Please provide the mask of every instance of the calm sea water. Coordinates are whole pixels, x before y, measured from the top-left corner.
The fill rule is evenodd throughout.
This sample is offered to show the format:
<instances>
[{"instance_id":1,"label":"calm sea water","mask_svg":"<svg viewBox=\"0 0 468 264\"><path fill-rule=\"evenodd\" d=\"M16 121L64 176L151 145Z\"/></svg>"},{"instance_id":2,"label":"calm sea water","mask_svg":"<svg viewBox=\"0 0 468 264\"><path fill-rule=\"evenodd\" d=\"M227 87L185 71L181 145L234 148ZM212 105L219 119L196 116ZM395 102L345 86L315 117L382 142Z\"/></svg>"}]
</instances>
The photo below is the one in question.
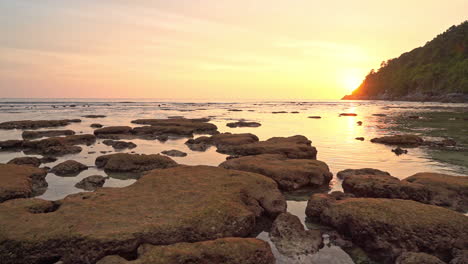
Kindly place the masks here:
<instances>
[{"instance_id":1,"label":"calm sea water","mask_svg":"<svg viewBox=\"0 0 468 264\"><path fill-rule=\"evenodd\" d=\"M468 105L453 104L373 101L318 101L296 102L180 102L146 99L139 100L82 99L0 99L0 122L18 120L63 119L81 118L83 123L74 123L66 127L79 133L93 133L91 123L100 123L106 126L122 125L133 126L131 120L143 118L166 118L172 116L182 116L188 118L209 117L218 127L220 132L244 133L248 132L256 135L262 140L277 136L305 135L318 150L318 159L327 163L333 173L350 168L354 169L368 167L384 170L399 178L405 178L416 173L428 171L454 174L458 174L464 169L432 160L423 148L410 149L409 155L397 156L391 152L391 147L369 142L371 138L395 133L382 117L372 116L376 114L397 115L417 109L424 108L467 107ZM165 150L176 149L189 153L185 158L174 158L178 163L192 165L209 165L216 166L225 160L226 156L216 152L213 147L205 152L193 152L184 145L185 139L178 139L165 142L142 140L131 140L139 146L129 151L145 154L155 154ZM46 179L49 185L48 190L40 198L51 200L61 199L67 195L83 191L74 187L75 183L90 175L104 175L104 172L92 167L76 177L66 178L49 174ZM347 254L337 247L329 246L312 256L301 256L291 259L276 253L279 263L349 263L353 263ZM57 162L46 165L51 167L63 161L72 159L93 167L95 158L101 155L100 151L114 151L112 147L104 146L99 139L97 144L83 148L80 154L63 156ZM128 185L136 181L127 174L107 180L105 187L122 187ZM228 128L225 123L240 119L259 122L263 125L258 128ZM306 201L288 201L289 211L304 220ZM1 130L0 140L21 139L21 130ZM20 152L0 152L0 163L5 163L15 157L26 156ZM88 119L80 117L89 114L102 114L108 117L99 119ZM341 182L335 178L332 182L331 190L341 190ZM358 117L339 117L339 113L356 113ZM259 237L268 241L268 233L263 233ZM287 114L272 114L278 111L287 111ZM311 119L307 116L321 116L321 119ZM357 137L364 137L365 141L354 140ZM241 112L227 111L240 108ZM357 121L363 121L363 126L357 125ZM296 114L290 112L300 112Z\"/></svg>"}]
</instances>

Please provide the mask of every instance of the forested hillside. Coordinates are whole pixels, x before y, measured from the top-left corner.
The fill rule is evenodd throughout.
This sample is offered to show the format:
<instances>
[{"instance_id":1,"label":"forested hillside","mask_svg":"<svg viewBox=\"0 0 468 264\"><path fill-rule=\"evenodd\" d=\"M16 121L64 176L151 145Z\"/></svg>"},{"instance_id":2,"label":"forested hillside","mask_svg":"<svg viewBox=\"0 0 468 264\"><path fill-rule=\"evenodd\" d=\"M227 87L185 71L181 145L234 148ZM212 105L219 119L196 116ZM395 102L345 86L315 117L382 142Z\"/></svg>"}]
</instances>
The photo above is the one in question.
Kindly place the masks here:
<instances>
[{"instance_id":1,"label":"forested hillside","mask_svg":"<svg viewBox=\"0 0 468 264\"><path fill-rule=\"evenodd\" d=\"M377 71L373 70L367 75L363 83L350 95L344 97L343 99L353 100L358 99L408 100L423 101L468 101L468 21L466 21L457 26L453 26L446 31L435 38L424 46L403 54L399 57L382 62L381 67Z\"/></svg>"}]
</instances>

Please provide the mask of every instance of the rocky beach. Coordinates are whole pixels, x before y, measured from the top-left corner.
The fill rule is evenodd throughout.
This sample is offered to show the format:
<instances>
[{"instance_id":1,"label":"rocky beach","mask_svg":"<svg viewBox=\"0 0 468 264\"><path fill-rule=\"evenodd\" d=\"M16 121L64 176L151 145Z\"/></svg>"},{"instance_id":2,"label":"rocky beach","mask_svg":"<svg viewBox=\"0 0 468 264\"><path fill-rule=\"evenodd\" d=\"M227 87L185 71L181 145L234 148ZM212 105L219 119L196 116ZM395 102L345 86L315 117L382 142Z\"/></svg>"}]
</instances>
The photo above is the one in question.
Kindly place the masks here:
<instances>
[{"instance_id":1,"label":"rocky beach","mask_svg":"<svg viewBox=\"0 0 468 264\"><path fill-rule=\"evenodd\" d=\"M196 103L137 101L132 102L106 101L7 101L0 102L0 256L3 263L29 263L46 264L65 263L337 263L468 263L468 178L466 132L467 104L455 104L355 101ZM446 123L441 128L420 127L425 119ZM453 126L458 129L443 129Z\"/></svg>"}]
</instances>

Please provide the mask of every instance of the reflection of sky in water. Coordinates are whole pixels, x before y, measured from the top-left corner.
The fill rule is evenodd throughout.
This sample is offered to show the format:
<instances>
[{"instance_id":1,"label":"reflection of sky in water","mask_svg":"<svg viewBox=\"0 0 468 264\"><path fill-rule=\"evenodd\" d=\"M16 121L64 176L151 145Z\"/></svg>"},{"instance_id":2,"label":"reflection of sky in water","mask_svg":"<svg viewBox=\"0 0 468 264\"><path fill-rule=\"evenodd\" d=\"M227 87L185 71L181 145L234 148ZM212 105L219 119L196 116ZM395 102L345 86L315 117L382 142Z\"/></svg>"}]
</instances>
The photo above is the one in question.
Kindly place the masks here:
<instances>
[{"instance_id":1,"label":"reflection of sky in water","mask_svg":"<svg viewBox=\"0 0 468 264\"><path fill-rule=\"evenodd\" d=\"M62 107L73 103L54 103L59 108L53 108L49 102L37 103L3 103L0 99L0 122L15 120L63 119L81 118L83 122L70 124L67 128L79 133L92 133L91 123L100 123L106 126L121 125L135 126L130 120L145 118L166 118L170 116L183 116L187 118L212 117L212 123L216 124L221 132L246 133L254 133L262 140L275 136L305 135L318 150L318 159L326 162L334 174L343 169L368 167L384 170L399 178L405 178L418 172L426 171L456 173L458 168L432 160L423 149L409 149L409 155L396 156L392 151L390 146L369 143L371 138L384 135L390 132L383 119L372 115L378 113L390 115L420 107L439 105L434 103L374 102L354 102L346 101L290 103L228 103L210 104L154 103L142 101L134 103L117 103L110 101L98 103L89 103L90 107L81 107L85 103L76 102L76 108ZM76 177L59 177L49 173L46 179L50 187L41 198L52 200L60 199L69 194L83 191L74 187L77 182L90 175L106 175L103 171L93 167L95 158L101 155L100 151L113 151L112 147L103 145L99 139L98 143L92 146L83 146L83 150L80 154L61 157L57 162L44 165L51 167L63 161L72 159L83 163L91 167ZM216 166L225 160L226 155L217 153L214 147L204 152L193 152L184 145L185 139L178 139L165 142L142 140L130 140L139 146L126 152L136 151L136 153L153 154L166 150L177 149L188 153L188 157L172 158L181 164L194 165L200 164ZM277 254L278 263L351 263L348 256L339 248L332 246L323 248L320 252L311 256L300 256L300 261L293 261ZM112 177L106 181L105 187L123 187L135 182L134 178L123 175ZM262 126L258 128L230 128L225 125L228 121L243 119L260 122ZM288 201L288 211L300 217L304 222L306 201ZM22 131L12 130L1 130L0 140L20 139ZM4 163L15 157L25 156L18 152L0 152L0 162ZM87 114L104 114L107 118L90 119L80 117ZM341 181L335 178L332 182L332 190L341 190ZM358 113L358 117L338 117L343 112ZM299 111L299 114L272 114L273 111ZM260 237L269 241L268 234L262 233ZM364 142L355 140L356 137L366 137ZM226 111L229 109L242 109L242 112ZM309 119L308 116L318 116L323 119ZM363 126L357 126L356 121L363 121ZM330 261L332 255L335 262Z\"/></svg>"}]
</instances>

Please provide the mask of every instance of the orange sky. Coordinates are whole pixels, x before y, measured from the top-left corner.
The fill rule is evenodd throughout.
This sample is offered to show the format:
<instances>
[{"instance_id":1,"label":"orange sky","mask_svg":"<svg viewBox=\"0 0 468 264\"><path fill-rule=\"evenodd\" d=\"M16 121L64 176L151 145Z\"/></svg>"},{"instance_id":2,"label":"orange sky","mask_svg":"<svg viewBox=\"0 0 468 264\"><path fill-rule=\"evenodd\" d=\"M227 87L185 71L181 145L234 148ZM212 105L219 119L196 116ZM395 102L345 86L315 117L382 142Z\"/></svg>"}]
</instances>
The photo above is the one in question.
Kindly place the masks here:
<instances>
[{"instance_id":1,"label":"orange sky","mask_svg":"<svg viewBox=\"0 0 468 264\"><path fill-rule=\"evenodd\" d=\"M286 99L339 99L357 86L371 68L378 68L380 62L422 45L451 26L467 19L468 1L464 0L397 0L389 1L361 0L357 1L273 0L83 0L66 1L60 0L15 0L0 2L0 97L56 97L194 99Z\"/></svg>"}]
</instances>

